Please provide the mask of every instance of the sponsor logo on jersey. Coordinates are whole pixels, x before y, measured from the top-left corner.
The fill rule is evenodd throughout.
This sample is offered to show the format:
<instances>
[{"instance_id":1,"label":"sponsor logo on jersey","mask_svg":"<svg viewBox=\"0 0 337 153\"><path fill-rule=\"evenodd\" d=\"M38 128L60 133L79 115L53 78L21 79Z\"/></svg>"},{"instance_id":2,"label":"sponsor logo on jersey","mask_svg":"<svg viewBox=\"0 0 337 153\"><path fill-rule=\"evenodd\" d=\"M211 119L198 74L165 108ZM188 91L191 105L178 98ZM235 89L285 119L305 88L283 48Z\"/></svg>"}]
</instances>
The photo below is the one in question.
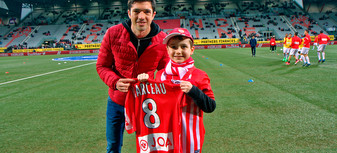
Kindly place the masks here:
<instances>
[{"instance_id":1,"label":"sponsor logo on jersey","mask_svg":"<svg viewBox=\"0 0 337 153\"><path fill-rule=\"evenodd\" d=\"M148 153L154 151L166 151L173 150L174 148L173 141L173 137L172 132L168 133L155 133L147 135L140 137L138 137L138 141L140 148L140 152L143 153Z\"/></svg>"}]
</instances>

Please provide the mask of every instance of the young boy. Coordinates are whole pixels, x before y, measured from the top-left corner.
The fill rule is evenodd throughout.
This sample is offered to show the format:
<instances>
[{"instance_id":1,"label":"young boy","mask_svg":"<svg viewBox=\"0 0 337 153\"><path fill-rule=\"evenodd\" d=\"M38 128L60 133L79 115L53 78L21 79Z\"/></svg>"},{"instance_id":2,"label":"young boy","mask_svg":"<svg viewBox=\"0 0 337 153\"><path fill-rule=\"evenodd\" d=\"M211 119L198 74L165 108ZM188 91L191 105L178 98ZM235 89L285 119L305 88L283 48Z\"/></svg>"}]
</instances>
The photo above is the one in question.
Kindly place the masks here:
<instances>
[{"instance_id":1,"label":"young boy","mask_svg":"<svg viewBox=\"0 0 337 153\"><path fill-rule=\"evenodd\" d=\"M183 28L176 28L170 32L162 43L166 44L168 53L170 60L165 69L163 69L157 72L155 80L175 84L179 84L182 91L188 95L187 100L187 106L183 107L182 112L182 131L181 140L184 153L194 153L196 152L201 153L204 140L205 129L203 123L203 112L209 113L214 111L216 105L213 92L210 85L210 80L207 74L194 66L194 61L191 56L194 52L193 39L188 30ZM143 73L137 77L139 81L145 81L149 78L148 75Z\"/></svg>"}]
</instances>

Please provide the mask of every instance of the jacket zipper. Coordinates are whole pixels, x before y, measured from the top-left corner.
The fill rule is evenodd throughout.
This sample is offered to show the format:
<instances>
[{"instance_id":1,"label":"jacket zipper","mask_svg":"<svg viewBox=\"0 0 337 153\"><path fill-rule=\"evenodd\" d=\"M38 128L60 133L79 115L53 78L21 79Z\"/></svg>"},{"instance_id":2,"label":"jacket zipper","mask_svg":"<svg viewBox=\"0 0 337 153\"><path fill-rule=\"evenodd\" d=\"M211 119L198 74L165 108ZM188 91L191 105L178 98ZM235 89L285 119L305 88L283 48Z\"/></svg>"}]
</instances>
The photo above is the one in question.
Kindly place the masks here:
<instances>
[{"instance_id":1,"label":"jacket zipper","mask_svg":"<svg viewBox=\"0 0 337 153\"><path fill-rule=\"evenodd\" d=\"M140 45L140 39L137 39L138 42L136 52L137 50L137 54L138 56L138 52Z\"/></svg>"},{"instance_id":2,"label":"jacket zipper","mask_svg":"<svg viewBox=\"0 0 337 153\"><path fill-rule=\"evenodd\" d=\"M138 59L139 61L138 52L140 45L140 39L137 39L138 42L136 50L137 55L137 59L135 65L134 72L132 73L136 74L138 69ZM133 76L136 77L138 76Z\"/></svg>"}]
</instances>

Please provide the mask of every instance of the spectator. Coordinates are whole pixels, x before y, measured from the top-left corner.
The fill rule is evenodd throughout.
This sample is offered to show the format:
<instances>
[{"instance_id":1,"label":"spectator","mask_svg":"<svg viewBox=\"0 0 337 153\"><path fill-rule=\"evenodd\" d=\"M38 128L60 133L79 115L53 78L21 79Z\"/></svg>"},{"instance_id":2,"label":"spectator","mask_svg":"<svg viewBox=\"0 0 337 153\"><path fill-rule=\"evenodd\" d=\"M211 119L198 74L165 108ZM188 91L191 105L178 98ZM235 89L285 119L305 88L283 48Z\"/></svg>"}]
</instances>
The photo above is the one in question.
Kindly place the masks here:
<instances>
[{"instance_id":1,"label":"spectator","mask_svg":"<svg viewBox=\"0 0 337 153\"><path fill-rule=\"evenodd\" d=\"M276 49L276 45L275 36L271 36L273 37L270 39L270 48L271 52L273 52L274 53Z\"/></svg>"},{"instance_id":2,"label":"spectator","mask_svg":"<svg viewBox=\"0 0 337 153\"><path fill-rule=\"evenodd\" d=\"M253 35L249 43L251 47L252 55L252 57L255 57L256 52L256 48L257 42L255 38L255 35Z\"/></svg>"}]
</instances>

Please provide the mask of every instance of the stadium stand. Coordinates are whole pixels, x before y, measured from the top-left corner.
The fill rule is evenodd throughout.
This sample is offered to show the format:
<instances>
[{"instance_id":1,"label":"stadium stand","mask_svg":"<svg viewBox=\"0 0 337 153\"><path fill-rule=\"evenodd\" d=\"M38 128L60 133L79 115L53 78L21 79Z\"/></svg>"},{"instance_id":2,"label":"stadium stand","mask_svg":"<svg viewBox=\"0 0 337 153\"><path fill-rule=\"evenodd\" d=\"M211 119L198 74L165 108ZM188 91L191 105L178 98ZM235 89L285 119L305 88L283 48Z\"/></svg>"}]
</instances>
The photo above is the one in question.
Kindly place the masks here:
<instances>
[{"instance_id":1,"label":"stadium stand","mask_svg":"<svg viewBox=\"0 0 337 153\"><path fill-rule=\"evenodd\" d=\"M15 46L15 47L20 45L21 42L31 33L34 28L34 26L26 26L22 27L18 27L14 29L5 35L1 41L2 41L4 47Z\"/></svg>"},{"instance_id":2,"label":"stadium stand","mask_svg":"<svg viewBox=\"0 0 337 153\"><path fill-rule=\"evenodd\" d=\"M162 28L164 32L168 32L174 28L179 27L188 28L195 39L237 38L246 40L252 35L256 35L258 40L268 40L273 34L278 39L282 39L285 33L291 33L298 32L302 35L305 29L309 29L311 35L318 33L322 30L333 34L337 34L336 30L337 20L337 13L331 11L333 6L329 4L325 7L320 8L314 5L306 6L307 10L300 8L296 3L283 0L279 1L262 1L258 3L254 1L224 1L214 2L210 1L192 2L177 1L176 3L167 3L163 0L157 0L157 14L154 21ZM57 9L49 10L40 8L36 9L28 15L16 25L0 25L0 47L6 47L11 46L25 48L42 48L40 47L70 46L74 44L83 44L100 43L107 29L111 26L118 24L128 18L126 8L124 5L114 3L99 10L97 7L64 7ZM50 42L45 45L45 42Z\"/></svg>"},{"instance_id":3,"label":"stadium stand","mask_svg":"<svg viewBox=\"0 0 337 153\"><path fill-rule=\"evenodd\" d=\"M189 29L191 34L194 38L201 39L205 39L226 38L238 38L238 34L233 26L232 20L229 19L231 18L193 18L189 19L185 19L185 24L187 29Z\"/></svg>"},{"instance_id":4,"label":"stadium stand","mask_svg":"<svg viewBox=\"0 0 337 153\"><path fill-rule=\"evenodd\" d=\"M312 16L315 21L317 21L318 24L322 27L323 27L324 30L328 31L329 28L336 28L337 24L336 20L335 22L332 18L330 18L329 14L323 13L311 13L310 15Z\"/></svg>"},{"instance_id":5,"label":"stadium stand","mask_svg":"<svg viewBox=\"0 0 337 153\"><path fill-rule=\"evenodd\" d=\"M117 6L115 6L111 8L105 8L102 14L102 17L100 17L104 20L120 19L122 15L122 12L121 7Z\"/></svg>"},{"instance_id":6,"label":"stadium stand","mask_svg":"<svg viewBox=\"0 0 337 153\"><path fill-rule=\"evenodd\" d=\"M181 27L180 19L167 19L165 20L154 20L154 22L158 24L160 27L160 28L165 30L172 29L176 28Z\"/></svg>"}]
</instances>

